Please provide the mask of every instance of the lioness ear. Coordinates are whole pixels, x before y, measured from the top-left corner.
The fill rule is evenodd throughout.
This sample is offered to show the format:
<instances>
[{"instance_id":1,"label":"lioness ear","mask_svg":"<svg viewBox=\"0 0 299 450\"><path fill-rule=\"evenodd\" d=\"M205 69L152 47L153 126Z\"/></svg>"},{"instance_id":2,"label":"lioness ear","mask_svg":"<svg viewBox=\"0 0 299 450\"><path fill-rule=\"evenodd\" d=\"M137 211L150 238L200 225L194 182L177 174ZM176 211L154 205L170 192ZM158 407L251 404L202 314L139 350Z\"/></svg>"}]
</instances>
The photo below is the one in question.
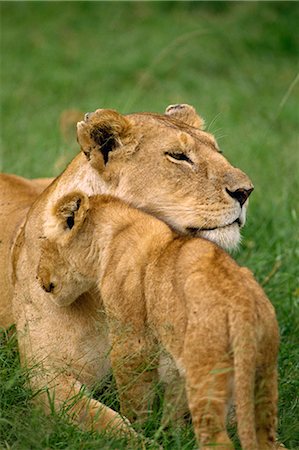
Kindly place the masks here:
<instances>
[{"instance_id":1,"label":"lioness ear","mask_svg":"<svg viewBox=\"0 0 299 450\"><path fill-rule=\"evenodd\" d=\"M89 198L82 192L74 192L66 195L50 206L45 216L44 227L43 226L45 237L51 240L59 241L61 244L66 242L78 232L84 222L89 206Z\"/></svg>"},{"instance_id":2,"label":"lioness ear","mask_svg":"<svg viewBox=\"0 0 299 450\"><path fill-rule=\"evenodd\" d=\"M102 164L106 165L109 159L109 153L121 145L124 139L129 136L130 124L128 119L116 111L112 110L99 109L92 113L88 113L85 115L85 119L77 124L77 138L82 150L90 161L93 151L101 155ZM95 157L98 159L97 155L93 155Z\"/></svg>"},{"instance_id":3,"label":"lioness ear","mask_svg":"<svg viewBox=\"0 0 299 450\"><path fill-rule=\"evenodd\" d=\"M189 125L199 129L203 129L204 127L204 119L199 116L193 106L186 104L177 104L175 105L169 105L166 109L165 114L183 122Z\"/></svg>"}]
</instances>

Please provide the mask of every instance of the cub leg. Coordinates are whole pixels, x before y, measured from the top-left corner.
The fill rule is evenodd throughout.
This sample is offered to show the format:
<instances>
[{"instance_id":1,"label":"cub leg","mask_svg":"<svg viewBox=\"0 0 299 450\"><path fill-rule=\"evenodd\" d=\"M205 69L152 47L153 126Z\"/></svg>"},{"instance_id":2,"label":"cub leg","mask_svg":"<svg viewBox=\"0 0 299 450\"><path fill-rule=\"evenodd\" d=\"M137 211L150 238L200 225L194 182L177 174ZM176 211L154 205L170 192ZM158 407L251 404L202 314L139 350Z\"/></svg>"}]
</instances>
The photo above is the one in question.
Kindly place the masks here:
<instances>
[{"instance_id":1,"label":"cub leg","mask_svg":"<svg viewBox=\"0 0 299 450\"><path fill-rule=\"evenodd\" d=\"M170 423L177 426L181 426L186 425L185 418L188 414L189 411L187 401L185 389L185 380L181 378L178 373L177 379L173 379L172 383L166 385L165 389L162 420L162 425L166 426Z\"/></svg>"},{"instance_id":2,"label":"cub leg","mask_svg":"<svg viewBox=\"0 0 299 450\"><path fill-rule=\"evenodd\" d=\"M256 375L255 410L256 424L258 447L261 450L266 450L279 448L279 444L276 440L277 412L277 401L278 397L277 380L277 368L270 365L270 366L258 370Z\"/></svg>"},{"instance_id":3,"label":"cub leg","mask_svg":"<svg viewBox=\"0 0 299 450\"><path fill-rule=\"evenodd\" d=\"M230 450L234 448L232 443L226 431L226 420L229 402L232 394L231 390L233 374L232 367L232 362L229 357L224 357L223 353L211 358L210 355L214 352L201 352L198 346L195 358L193 352L189 354L185 361L186 373L186 381L188 401L195 433L200 446L201 450L206 450L210 449L212 445L216 445L218 450ZM214 361L222 361L217 363Z\"/></svg>"},{"instance_id":4,"label":"cub leg","mask_svg":"<svg viewBox=\"0 0 299 450\"><path fill-rule=\"evenodd\" d=\"M111 281L109 277L107 282L103 281L101 288L102 297L105 308L108 324L111 347L110 359L112 368L118 389L121 411L130 421L137 420L144 421L152 407L154 396L154 383L157 379L158 356L156 352L156 346L148 334L146 327L146 312L144 299L142 295L142 288L139 283L139 278L135 279L135 275L133 274L125 279L122 285L122 300L120 301L117 292L111 292ZM115 285L119 285L119 280L115 280Z\"/></svg>"},{"instance_id":5,"label":"cub leg","mask_svg":"<svg viewBox=\"0 0 299 450\"><path fill-rule=\"evenodd\" d=\"M110 356L112 369L117 385L122 414L129 418L130 421L137 420L142 421L146 419L151 410L154 398L154 383L157 382L157 370L158 360L152 349L150 349L145 335L139 335L134 332L118 333L114 333L110 326L110 338L112 345Z\"/></svg>"},{"instance_id":6,"label":"cub leg","mask_svg":"<svg viewBox=\"0 0 299 450\"><path fill-rule=\"evenodd\" d=\"M162 421L162 426L165 427L170 423L180 426L185 424L185 418L189 411L186 394L185 383L185 379L180 374L172 358L167 354L163 353L160 358L159 367L159 379L163 382L165 386Z\"/></svg>"},{"instance_id":7,"label":"cub leg","mask_svg":"<svg viewBox=\"0 0 299 450\"><path fill-rule=\"evenodd\" d=\"M198 374L199 382L196 387L188 386L188 396L190 409L195 432L202 449L208 449L212 445L217 445L217 449L221 450L225 450L234 448L232 443L226 431L226 420L229 392L230 376L227 372L228 368L219 366L203 366Z\"/></svg>"},{"instance_id":8,"label":"cub leg","mask_svg":"<svg viewBox=\"0 0 299 450\"><path fill-rule=\"evenodd\" d=\"M34 388L42 388L37 398L44 408L48 412L53 408L56 410L64 410L68 417L82 428L88 430L95 430L100 431L107 430L132 436L136 434L127 420L122 418L117 412L92 398L87 395L83 387L79 381L71 375L65 374L56 374L51 377L47 376L40 377L37 383L37 378L32 380ZM47 391L42 387L47 386Z\"/></svg>"}]
</instances>

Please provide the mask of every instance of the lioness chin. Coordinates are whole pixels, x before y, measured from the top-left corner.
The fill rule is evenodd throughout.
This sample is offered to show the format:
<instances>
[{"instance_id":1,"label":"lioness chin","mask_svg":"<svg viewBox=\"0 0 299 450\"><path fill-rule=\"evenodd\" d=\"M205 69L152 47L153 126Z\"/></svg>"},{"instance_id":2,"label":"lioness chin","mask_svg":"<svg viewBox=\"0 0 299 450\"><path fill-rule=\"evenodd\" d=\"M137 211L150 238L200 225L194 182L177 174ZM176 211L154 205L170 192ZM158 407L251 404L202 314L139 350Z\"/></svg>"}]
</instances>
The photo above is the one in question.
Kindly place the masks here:
<instances>
[{"instance_id":1,"label":"lioness chin","mask_svg":"<svg viewBox=\"0 0 299 450\"><path fill-rule=\"evenodd\" d=\"M233 448L225 428L228 406L234 391L239 435L243 450L261 450L278 448L275 440L277 417L277 376L278 328L273 307L249 271L240 267L218 246L199 238L180 237L162 222L110 196L89 197L76 191L49 205L44 224L40 258L37 275L41 287L48 295L48 301L61 306L70 305L76 298L78 291L95 288L99 289L107 317L111 347L110 356L119 393L122 413L130 419L141 417L150 403L152 383L156 375L153 363L157 354L164 352L171 357L177 376L172 381L176 393L178 385L185 383L194 429L201 449L208 449L212 444L222 449ZM36 297L42 294L36 289ZM60 331L55 329L56 338Z\"/></svg>"},{"instance_id":2,"label":"lioness chin","mask_svg":"<svg viewBox=\"0 0 299 450\"><path fill-rule=\"evenodd\" d=\"M22 364L37 364L44 368L45 376L32 376L31 385L38 390L46 384L53 396L53 386L57 385L54 404L57 409L68 403L75 393L82 393L82 385L89 387L104 377L110 367L106 356L109 351L106 316L98 291L81 284L76 292L76 300L67 308L60 308L48 302L35 277L44 239L43 230L50 206L66 194L77 188L89 195L101 193L112 194L124 199L133 205L158 217L182 234L189 235L201 235L231 249L236 246L240 237L240 229L245 221L247 199L253 188L249 179L243 172L231 166L220 152L213 136L201 130L202 120L190 105L176 105L167 108L165 115L141 113L124 116L112 110L99 110L86 116L84 121L79 122L77 133L81 151L58 178L38 196L31 195L31 206L27 215L25 210L16 217L15 212L18 208L18 196L8 196L14 181L9 177L0 178L8 195L1 201L2 215L6 222L0 228L0 239L6 251L0 254L0 265L3 275L0 279L0 294L2 311L11 305L13 286L17 286L13 302L13 314L16 322ZM93 427L100 429L106 428L115 413L86 395L82 397L81 402L76 411L68 410L70 416L87 428ZM10 202L10 217L5 217L6 203ZM126 423L116 416L120 428L126 428ZM57 334L53 332L58 326L61 331ZM46 405L49 398L41 392L44 396Z\"/></svg>"}]
</instances>

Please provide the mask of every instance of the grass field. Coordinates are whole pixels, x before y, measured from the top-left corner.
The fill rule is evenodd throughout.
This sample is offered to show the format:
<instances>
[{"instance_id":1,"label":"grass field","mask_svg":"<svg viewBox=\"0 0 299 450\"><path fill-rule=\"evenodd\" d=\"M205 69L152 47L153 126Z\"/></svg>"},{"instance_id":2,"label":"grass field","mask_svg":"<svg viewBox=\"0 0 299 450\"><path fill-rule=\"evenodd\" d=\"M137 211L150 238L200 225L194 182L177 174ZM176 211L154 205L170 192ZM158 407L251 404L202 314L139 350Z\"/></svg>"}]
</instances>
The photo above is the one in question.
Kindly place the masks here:
<instances>
[{"instance_id":1,"label":"grass field","mask_svg":"<svg viewBox=\"0 0 299 450\"><path fill-rule=\"evenodd\" d=\"M108 2L1 2L1 141L0 170L30 177L57 175L77 149L75 141L64 138L59 125L61 112L72 108L87 111L100 107L115 108L124 113L135 111L163 111L169 103L192 103L205 118L208 129L215 134L225 154L233 164L247 172L255 183L241 250L235 256L238 261L252 269L276 308L281 334L280 364L279 437L289 449L299 449L299 291L298 282L299 250L298 246L299 162L298 129L299 116L298 41L299 5L295 2ZM31 404L32 395L25 385L27 374L20 369L15 336L8 337L3 334L1 340L0 365L0 448L17 450L62 449L102 449L125 448L126 443L101 435L80 431L55 414L47 417ZM191 449L196 447L191 427L159 433L159 406L141 432L168 449ZM117 407L117 400L111 380L99 396L107 404ZM154 444L147 444L146 448L154 448Z\"/></svg>"}]
</instances>

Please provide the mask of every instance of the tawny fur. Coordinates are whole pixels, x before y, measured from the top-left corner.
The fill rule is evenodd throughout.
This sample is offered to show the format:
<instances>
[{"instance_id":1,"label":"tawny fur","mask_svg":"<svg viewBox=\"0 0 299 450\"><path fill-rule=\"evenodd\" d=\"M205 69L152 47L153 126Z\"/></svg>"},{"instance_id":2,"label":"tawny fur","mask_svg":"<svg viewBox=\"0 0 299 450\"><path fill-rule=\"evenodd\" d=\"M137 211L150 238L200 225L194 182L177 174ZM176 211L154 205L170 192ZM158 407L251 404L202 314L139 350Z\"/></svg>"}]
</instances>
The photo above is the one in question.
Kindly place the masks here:
<instances>
[{"instance_id":1,"label":"tawny fur","mask_svg":"<svg viewBox=\"0 0 299 450\"><path fill-rule=\"evenodd\" d=\"M0 224L0 327L7 328L15 322L13 317L12 306L13 285L11 279L11 253L13 246L15 240L25 219L27 213L30 207L36 199L49 184L52 180L47 178L43 179L28 180L19 176L6 174L0 174L0 207L1 211Z\"/></svg>"},{"instance_id":2,"label":"tawny fur","mask_svg":"<svg viewBox=\"0 0 299 450\"><path fill-rule=\"evenodd\" d=\"M96 196L89 199L83 194L76 192L66 196L51 207L44 223L44 238L38 270L38 279L42 288L48 291L48 301L63 306L73 301L78 291L95 286L99 289L108 321L111 350L110 355L120 397L122 413L130 419L142 417L150 399L152 385L156 377L155 362L159 354L167 354L173 362L173 371L177 373L167 391L185 384L194 428L201 449L207 449L214 444L221 449L233 448L225 427L228 407L234 393L237 412L238 430L243 450L272 449L279 447L275 440L277 416L277 357L279 337L274 309L249 270L240 267L217 245L199 238L180 237L164 223L110 196Z\"/></svg>"},{"instance_id":3,"label":"tawny fur","mask_svg":"<svg viewBox=\"0 0 299 450\"><path fill-rule=\"evenodd\" d=\"M98 110L83 121L78 123L78 138L82 151L70 164L40 198L35 208L32 228L38 233L40 218L49 198L57 198L75 189L80 189L88 194L107 193L115 195L152 214L167 222L181 233L188 233L187 229L217 228L210 231L201 230L197 233L228 248L235 247L239 240L239 225L235 223L225 228L220 228L239 218L244 225L246 210L246 203L241 209L238 202L227 193L227 189L233 192L238 189L251 189L252 185L247 176L238 169L232 167L222 155L217 152L217 144L213 136L197 128L203 125L203 121L191 105L175 105L167 108L165 115L145 114L133 114L125 116L110 110ZM12 245L29 208L52 180L28 180L12 175L0 174L0 204L1 208L0 231L0 327L7 327L14 322L11 304L12 288L10 280L11 267L8 263ZM110 152L108 164L105 165L101 147L91 136L103 135L103 132L114 140L115 146ZM165 153L178 152L182 151L191 157L194 163L191 167L184 161L169 161Z\"/></svg>"},{"instance_id":4,"label":"tawny fur","mask_svg":"<svg viewBox=\"0 0 299 450\"><path fill-rule=\"evenodd\" d=\"M227 192L239 189L251 190L252 185L247 176L238 169L232 167L217 150L217 144L212 135L194 127L202 123L193 108L187 105L171 108L171 114L159 115L146 113L123 116L115 111L99 110L86 116L85 120L78 124L78 140L82 151L53 183L39 195L42 183L22 180L18 196L14 189L15 178L4 175L0 179L6 193L1 202L3 219L0 229L0 238L6 250L1 255L0 268L5 285L0 293L3 315L0 322L7 325L12 321L11 306L12 284L16 280L17 288L13 306L23 365L32 358L42 362L55 380L52 384L47 380L50 390L56 382L60 394L55 396L55 405L58 409L68 400L75 386L80 390L82 384L91 387L96 380L101 380L108 370L109 364L106 357L109 347L105 314L98 293L92 290L76 291L76 302L65 310L51 306L44 292L40 293L35 277L43 240L43 225L53 204L64 195L78 188L89 195L100 193L109 193L120 197L162 219L183 234L189 233L203 235L226 247L234 247L239 240L240 233L239 228L244 222L247 201L243 206ZM87 408L82 420L88 427L92 421L92 410ZM32 386L39 389L45 381L36 376L32 378ZM184 153L192 162L178 160L173 154ZM26 210L32 203L22 232L20 226L26 215ZM29 200L23 198L32 187L34 188ZM99 419L96 428L106 427L104 420L101 425ZM68 376L60 374L67 368ZM98 412L103 405L97 404ZM25 204L23 212L18 211Z\"/></svg>"}]
</instances>

